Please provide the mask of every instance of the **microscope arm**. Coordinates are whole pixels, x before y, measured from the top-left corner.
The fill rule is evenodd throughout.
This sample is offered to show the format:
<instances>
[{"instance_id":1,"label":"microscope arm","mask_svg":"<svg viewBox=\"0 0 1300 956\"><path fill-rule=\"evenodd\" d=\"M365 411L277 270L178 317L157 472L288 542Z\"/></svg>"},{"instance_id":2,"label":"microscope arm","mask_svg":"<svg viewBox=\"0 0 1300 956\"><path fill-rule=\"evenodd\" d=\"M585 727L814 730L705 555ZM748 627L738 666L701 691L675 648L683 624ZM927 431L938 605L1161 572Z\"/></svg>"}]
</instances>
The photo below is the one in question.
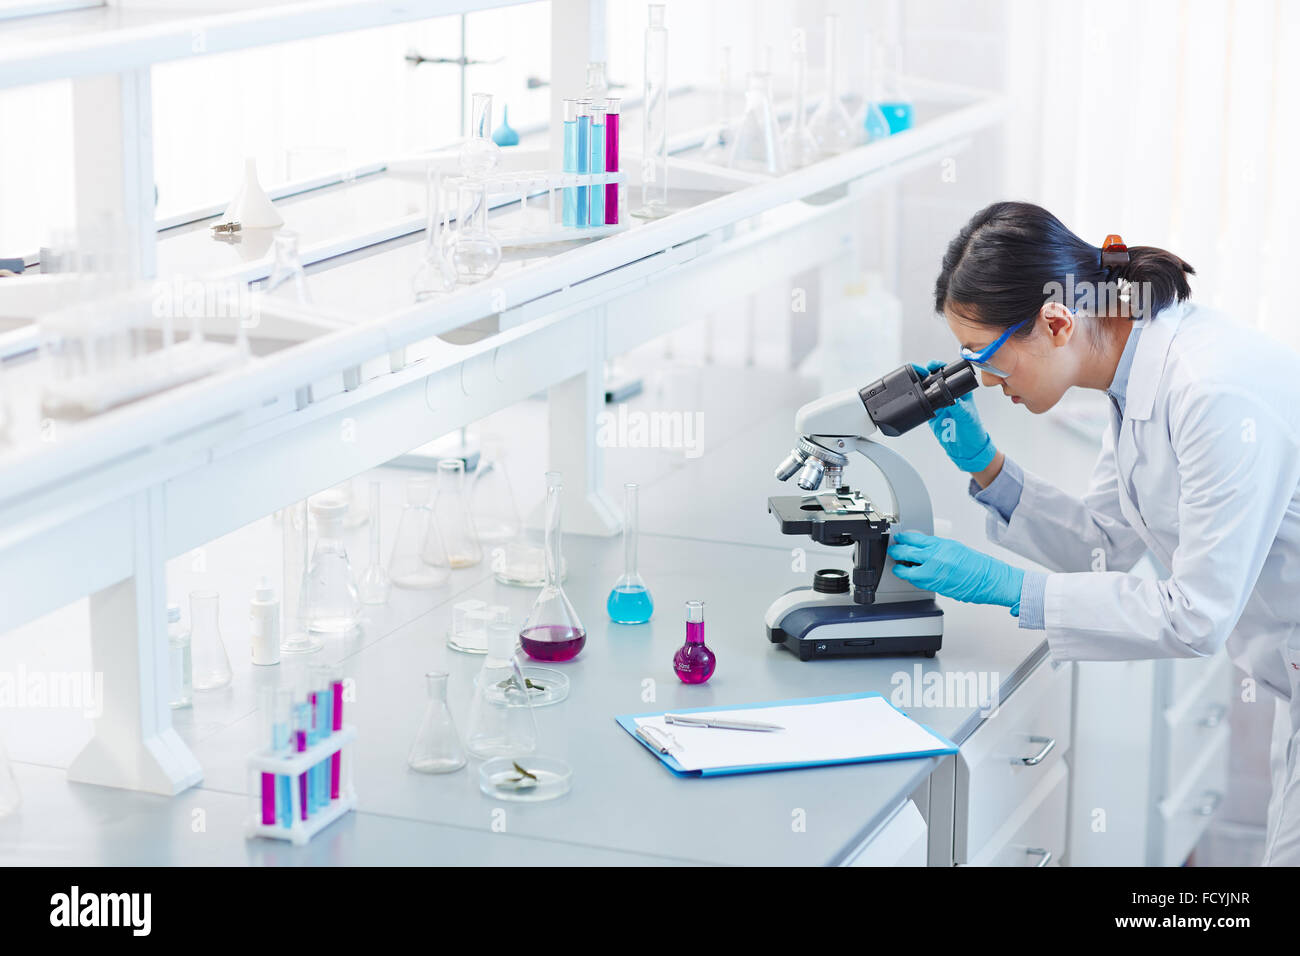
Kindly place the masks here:
<instances>
[{"instance_id":1,"label":"microscope arm","mask_svg":"<svg viewBox=\"0 0 1300 956\"><path fill-rule=\"evenodd\" d=\"M850 449L861 454L873 463L883 474L892 498L891 505L893 515L897 517L901 529L920 531L926 534L933 534L933 518L931 502L921 476L905 458L893 449L871 439L860 437L852 441Z\"/></svg>"}]
</instances>

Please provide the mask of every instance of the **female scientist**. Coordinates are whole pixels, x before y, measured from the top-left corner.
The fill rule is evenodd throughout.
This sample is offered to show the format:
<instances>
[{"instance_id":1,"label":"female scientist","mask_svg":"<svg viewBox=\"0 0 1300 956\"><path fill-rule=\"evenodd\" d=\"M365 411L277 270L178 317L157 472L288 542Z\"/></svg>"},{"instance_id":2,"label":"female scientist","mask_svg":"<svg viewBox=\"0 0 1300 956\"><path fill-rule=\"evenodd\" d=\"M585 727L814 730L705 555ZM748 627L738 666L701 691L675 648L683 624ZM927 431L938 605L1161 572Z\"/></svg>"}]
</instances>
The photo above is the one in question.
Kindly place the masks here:
<instances>
[{"instance_id":1,"label":"female scientist","mask_svg":"<svg viewBox=\"0 0 1300 956\"><path fill-rule=\"evenodd\" d=\"M1076 499L1021 468L995 448L969 393L929 423L956 467L971 474L971 495L988 509L987 532L991 540L1051 569L1051 573L1019 569L951 540L908 531L895 534L889 548L898 577L958 600L1008 606L1022 628L1042 629L1055 659L1114 660L1209 656L1225 644L1232 661L1276 699L1271 763L1273 780L1264 864L1300 865L1300 431L1300 357L1274 340L1189 301L1191 267L1175 255L1153 247L1127 248L1113 235L1101 249L1084 242L1049 212L1031 204L1004 201L978 212L948 247L935 288L936 306L984 382L1037 415L1049 410L1072 385L1105 391L1112 413L1087 493ZM1168 571L1157 581L1127 573L1147 549Z\"/></svg>"}]
</instances>

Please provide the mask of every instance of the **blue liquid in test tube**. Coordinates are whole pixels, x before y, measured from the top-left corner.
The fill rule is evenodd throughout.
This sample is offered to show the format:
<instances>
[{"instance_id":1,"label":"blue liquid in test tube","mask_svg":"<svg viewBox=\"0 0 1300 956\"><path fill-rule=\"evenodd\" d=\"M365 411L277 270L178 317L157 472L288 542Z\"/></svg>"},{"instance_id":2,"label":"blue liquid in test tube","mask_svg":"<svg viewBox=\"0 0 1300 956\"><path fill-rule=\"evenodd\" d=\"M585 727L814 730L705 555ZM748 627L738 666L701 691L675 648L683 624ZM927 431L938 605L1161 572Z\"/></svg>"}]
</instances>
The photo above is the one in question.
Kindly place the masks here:
<instances>
[{"instance_id":1,"label":"blue liquid in test tube","mask_svg":"<svg viewBox=\"0 0 1300 956\"><path fill-rule=\"evenodd\" d=\"M578 105L577 130L578 128L577 145L578 173L589 173L590 151L589 142L590 138L591 104L590 100L579 100ZM576 226L585 228L589 223L588 215L589 207L589 187L579 186L576 191Z\"/></svg>"},{"instance_id":2,"label":"blue liquid in test tube","mask_svg":"<svg viewBox=\"0 0 1300 956\"><path fill-rule=\"evenodd\" d=\"M602 107L592 107L590 111L589 144L589 171L593 173L605 173L606 131L606 110ZM589 188L589 225L599 226L605 224L605 188L602 183Z\"/></svg>"},{"instance_id":3,"label":"blue liquid in test tube","mask_svg":"<svg viewBox=\"0 0 1300 956\"><path fill-rule=\"evenodd\" d=\"M563 104L564 113L563 132L564 141L563 171L567 173L578 173L578 102L574 99L564 99ZM565 187L562 193L562 224L568 228L577 224L577 192L575 187Z\"/></svg>"}]
</instances>

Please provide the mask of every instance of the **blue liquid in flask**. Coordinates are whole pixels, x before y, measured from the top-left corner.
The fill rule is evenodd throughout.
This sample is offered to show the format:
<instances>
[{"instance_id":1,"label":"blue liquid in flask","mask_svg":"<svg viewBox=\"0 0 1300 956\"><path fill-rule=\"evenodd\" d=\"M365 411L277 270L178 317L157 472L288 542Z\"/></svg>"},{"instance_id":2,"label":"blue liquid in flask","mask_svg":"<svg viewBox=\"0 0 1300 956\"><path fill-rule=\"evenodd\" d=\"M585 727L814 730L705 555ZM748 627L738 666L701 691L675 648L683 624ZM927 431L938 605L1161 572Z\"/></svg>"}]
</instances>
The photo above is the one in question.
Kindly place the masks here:
<instances>
[{"instance_id":1,"label":"blue liquid in flask","mask_svg":"<svg viewBox=\"0 0 1300 956\"><path fill-rule=\"evenodd\" d=\"M623 624L641 624L650 621L653 611L653 601L647 588L643 586L617 586L611 590L607 602L607 611L612 622Z\"/></svg>"}]
</instances>

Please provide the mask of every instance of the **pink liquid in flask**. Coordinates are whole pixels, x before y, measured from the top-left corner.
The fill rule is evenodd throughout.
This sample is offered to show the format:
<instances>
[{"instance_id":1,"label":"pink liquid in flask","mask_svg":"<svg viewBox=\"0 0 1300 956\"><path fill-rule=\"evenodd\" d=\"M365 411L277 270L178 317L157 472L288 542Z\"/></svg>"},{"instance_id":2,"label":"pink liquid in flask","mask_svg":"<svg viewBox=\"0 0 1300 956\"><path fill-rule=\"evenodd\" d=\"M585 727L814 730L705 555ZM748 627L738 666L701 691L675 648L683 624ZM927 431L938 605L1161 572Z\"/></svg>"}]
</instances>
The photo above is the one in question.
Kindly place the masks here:
<instances>
[{"instance_id":1,"label":"pink liquid in flask","mask_svg":"<svg viewBox=\"0 0 1300 956\"><path fill-rule=\"evenodd\" d=\"M585 646L586 636L585 630L564 625L542 625L529 628L520 633L520 642L526 654L532 659L547 662L561 662L573 660Z\"/></svg>"}]
</instances>

